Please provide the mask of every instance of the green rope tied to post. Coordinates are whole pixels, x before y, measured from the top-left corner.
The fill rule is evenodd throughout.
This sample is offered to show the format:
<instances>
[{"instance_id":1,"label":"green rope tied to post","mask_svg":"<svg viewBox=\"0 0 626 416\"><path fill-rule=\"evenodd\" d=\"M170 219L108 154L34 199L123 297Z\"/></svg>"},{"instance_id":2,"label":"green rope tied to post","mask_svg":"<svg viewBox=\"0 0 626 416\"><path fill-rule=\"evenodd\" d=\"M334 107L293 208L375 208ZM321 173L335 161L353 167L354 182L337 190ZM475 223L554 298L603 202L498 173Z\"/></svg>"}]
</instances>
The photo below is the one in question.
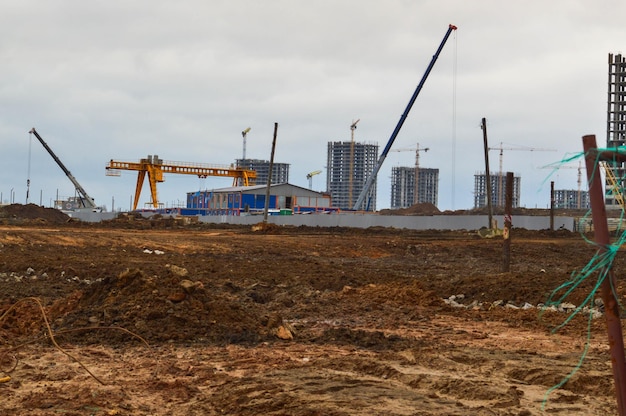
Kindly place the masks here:
<instances>
[{"instance_id":1,"label":"green rope tied to post","mask_svg":"<svg viewBox=\"0 0 626 416\"><path fill-rule=\"evenodd\" d=\"M595 296L605 280L608 276L620 247L626 243L626 232L621 225L624 218L624 207L622 207L616 232L618 236L615 242L604 247L600 247L597 243L588 239L584 234L584 230L579 226L580 233L585 241L598 247L596 253L584 267L578 271L574 270L570 276L570 280L562 284L552 291L546 302L546 306L554 306L562 304L575 289L588 279L597 274L597 278L590 292L583 302L574 309L562 323L552 329L553 334L566 325L586 307L589 307L587 334L584 349L578 362L571 372L558 383L546 391L541 407L544 411L550 393L566 384L582 366L590 347L591 335L591 324L593 317L593 309ZM584 151L547 166L555 168L544 182L563 165L585 156ZM598 152L607 151L626 155L626 145L616 148L598 149ZM621 309L623 308L619 301L613 282L610 279L611 289ZM621 183L626 178L620 177L617 182L620 189L614 189L613 193L622 192ZM599 171L598 165L600 161L597 156L594 166L594 174ZM586 219L592 212L588 211L582 219ZM557 297L558 292L563 294Z\"/></svg>"}]
</instances>

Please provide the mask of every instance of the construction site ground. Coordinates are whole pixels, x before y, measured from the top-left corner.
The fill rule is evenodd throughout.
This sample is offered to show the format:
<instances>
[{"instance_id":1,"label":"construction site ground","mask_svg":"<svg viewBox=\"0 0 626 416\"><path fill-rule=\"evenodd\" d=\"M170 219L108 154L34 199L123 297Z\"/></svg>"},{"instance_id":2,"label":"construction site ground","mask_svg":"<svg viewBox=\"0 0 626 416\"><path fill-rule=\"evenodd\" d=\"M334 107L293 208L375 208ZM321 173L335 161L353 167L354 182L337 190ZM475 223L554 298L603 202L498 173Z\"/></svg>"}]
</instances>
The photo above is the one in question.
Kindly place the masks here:
<instances>
[{"instance_id":1,"label":"construction site ground","mask_svg":"<svg viewBox=\"0 0 626 416\"><path fill-rule=\"evenodd\" d=\"M605 415L617 412L604 318L581 312L554 331L591 292L596 282L586 281L568 296L564 310L539 310L553 292L594 256L595 248L578 233L512 229L510 272L503 272L503 238L481 238L476 231L412 231L393 229L341 229L269 226L254 232L251 228L188 223L167 218L143 219L130 215L96 225L73 222L57 211L30 206L12 207L0 213L0 415L354 415ZM619 299L624 300L622 252L615 263Z\"/></svg>"}]
</instances>

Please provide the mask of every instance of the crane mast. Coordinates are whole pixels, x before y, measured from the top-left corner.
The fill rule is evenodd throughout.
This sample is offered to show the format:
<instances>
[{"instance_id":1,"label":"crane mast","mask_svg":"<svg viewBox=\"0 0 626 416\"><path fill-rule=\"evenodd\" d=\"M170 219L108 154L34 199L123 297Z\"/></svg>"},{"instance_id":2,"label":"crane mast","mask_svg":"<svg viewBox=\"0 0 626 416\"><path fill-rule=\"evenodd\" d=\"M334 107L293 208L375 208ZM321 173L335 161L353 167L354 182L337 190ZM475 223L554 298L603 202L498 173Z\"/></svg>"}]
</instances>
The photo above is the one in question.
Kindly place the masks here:
<instances>
[{"instance_id":1,"label":"crane mast","mask_svg":"<svg viewBox=\"0 0 626 416\"><path fill-rule=\"evenodd\" d=\"M85 208L97 208L93 198L90 197L76 179L55 154L52 150L33 127L29 132L29 133L34 135L55 161L75 187L76 191L78 192L81 197L81 202Z\"/></svg>"},{"instance_id":2,"label":"crane mast","mask_svg":"<svg viewBox=\"0 0 626 416\"><path fill-rule=\"evenodd\" d=\"M414 192L412 204L416 204L420 202L419 199L419 168L420 170L419 161L419 152L422 151L427 152L430 148L421 148L418 142L416 149L410 148L392 149L391 151L397 152L410 151L415 151L415 157L414 180Z\"/></svg>"},{"instance_id":3,"label":"crane mast","mask_svg":"<svg viewBox=\"0 0 626 416\"><path fill-rule=\"evenodd\" d=\"M504 143L500 142L500 147L488 148L488 150L499 150L499 167L498 182L497 207L503 207L504 205L502 198L504 193L503 182L504 175L503 168L503 150L520 151L556 151L556 149L540 148L529 147L525 146L507 147L503 147Z\"/></svg>"},{"instance_id":4,"label":"crane mast","mask_svg":"<svg viewBox=\"0 0 626 416\"><path fill-rule=\"evenodd\" d=\"M354 170L354 131L357 127L357 123L361 120L357 119L356 121L352 123L350 127L351 133L350 153L349 182L349 189L348 193L349 197L349 204L351 207L353 200L353 192Z\"/></svg>"},{"instance_id":5,"label":"crane mast","mask_svg":"<svg viewBox=\"0 0 626 416\"><path fill-rule=\"evenodd\" d=\"M372 186L381 167L388 154L389 151L408 115L414 103L439 56L452 31L458 28L451 23L443 39L425 72L421 80L411 98L405 110L397 124L393 132L375 166L372 172L368 177L360 194L353 208L356 211L363 203Z\"/></svg>"},{"instance_id":6,"label":"crane mast","mask_svg":"<svg viewBox=\"0 0 626 416\"><path fill-rule=\"evenodd\" d=\"M315 170L317 171L313 171L307 174L306 177L309 181L309 189L312 189L312 180L313 176L317 175L323 172L320 170Z\"/></svg>"}]
</instances>

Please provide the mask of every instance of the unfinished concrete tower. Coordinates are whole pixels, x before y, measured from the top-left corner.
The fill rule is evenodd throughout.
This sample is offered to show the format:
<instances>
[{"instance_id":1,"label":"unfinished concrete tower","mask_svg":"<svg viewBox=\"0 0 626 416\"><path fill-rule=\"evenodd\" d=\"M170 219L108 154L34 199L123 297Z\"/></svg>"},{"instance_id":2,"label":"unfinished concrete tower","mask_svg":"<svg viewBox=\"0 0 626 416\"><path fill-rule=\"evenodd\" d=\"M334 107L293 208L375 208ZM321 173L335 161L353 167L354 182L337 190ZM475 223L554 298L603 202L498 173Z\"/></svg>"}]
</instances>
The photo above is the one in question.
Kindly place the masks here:
<instances>
[{"instance_id":1,"label":"unfinished concrete tower","mask_svg":"<svg viewBox=\"0 0 626 416\"><path fill-rule=\"evenodd\" d=\"M503 179L501 179L499 173L491 172L490 171L489 180L491 184L492 194L491 192L492 206L495 207L504 208L505 195L506 191L506 183L505 174L502 175ZM474 174L475 181L474 188L474 208L481 208L487 206L487 176L484 171ZM516 174L513 181L513 196L512 205L515 209L520 206L521 183L521 177ZM502 201L502 205L498 205L498 201Z\"/></svg>"},{"instance_id":2,"label":"unfinished concrete tower","mask_svg":"<svg viewBox=\"0 0 626 416\"><path fill-rule=\"evenodd\" d=\"M614 55L609 53L608 58L609 67L608 76L607 128L607 147L616 147L626 145L626 61L621 54ZM621 198L614 193L615 187L609 179L609 175L607 175L607 182L605 188L605 202L607 209L610 208L618 209L622 208L619 202ZM611 166L618 190L622 194L626 181L626 164L623 163L613 162Z\"/></svg>"},{"instance_id":3,"label":"unfinished concrete tower","mask_svg":"<svg viewBox=\"0 0 626 416\"><path fill-rule=\"evenodd\" d=\"M437 206L438 202L438 191L439 169L423 168L419 168L418 181L417 187L415 183L416 171L416 167L392 167L391 192L391 209L406 208L416 203L430 203ZM417 195L414 194L417 189Z\"/></svg>"},{"instance_id":4,"label":"unfinished concrete tower","mask_svg":"<svg viewBox=\"0 0 626 416\"><path fill-rule=\"evenodd\" d=\"M254 170L256 171L257 175L255 182L256 185L266 185L268 179L270 166L270 162L266 160L254 159L236 159L236 166L242 168ZM290 164L284 163L278 163L274 162L272 166L272 179L271 183L274 184L289 183L289 174Z\"/></svg>"},{"instance_id":5,"label":"unfinished concrete tower","mask_svg":"<svg viewBox=\"0 0 626 416\"><path fill-rule=\"evenodd\" d=\"M378 158L378 144L352 143L348 141L338 142L328 142L327 169L327 190L331 195L333 207L348 210L353 208L352 204L356 202L368 178L373 171ZM375 181L359 210L376 211L376 183ZM350 176L351 166L353 171Z\"/></svg>"}]
</instances>

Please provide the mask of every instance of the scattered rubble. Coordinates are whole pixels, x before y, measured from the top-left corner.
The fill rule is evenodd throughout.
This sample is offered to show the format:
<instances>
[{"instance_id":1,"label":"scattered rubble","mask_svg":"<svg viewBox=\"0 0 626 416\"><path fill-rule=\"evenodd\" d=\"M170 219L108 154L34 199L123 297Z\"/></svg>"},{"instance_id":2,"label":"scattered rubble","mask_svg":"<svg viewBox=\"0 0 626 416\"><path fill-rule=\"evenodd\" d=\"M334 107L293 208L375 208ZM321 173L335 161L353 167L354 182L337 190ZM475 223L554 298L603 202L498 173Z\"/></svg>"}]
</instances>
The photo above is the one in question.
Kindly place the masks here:
<instances>
[{"instance_id":1,"label":"scattered rubble","mask_svg":"<svg viewBox=\"0 0 626 416\"><path fill-rule=\"evenodd\" d=\"M473 310L491 310L495 308L501 308L513 310L523 310L536 309L540 311L557 312L569 314L576 312L579 308L575 305L568 302L563 302L557 305L547 305L540 303L535 306L527 302L517 306L514 302L499 300L491 302L479 302L475 300L468 304L464 304L460 301L464 300L464 295L460 295L453 295L442 300L451 307ZM594 320L603 316L603 308L602 301L599 297L595 303L596 306L591 308L587 306L580 308L579 312L587 316L591 315Z\"/></svg>"}]
</instances>

